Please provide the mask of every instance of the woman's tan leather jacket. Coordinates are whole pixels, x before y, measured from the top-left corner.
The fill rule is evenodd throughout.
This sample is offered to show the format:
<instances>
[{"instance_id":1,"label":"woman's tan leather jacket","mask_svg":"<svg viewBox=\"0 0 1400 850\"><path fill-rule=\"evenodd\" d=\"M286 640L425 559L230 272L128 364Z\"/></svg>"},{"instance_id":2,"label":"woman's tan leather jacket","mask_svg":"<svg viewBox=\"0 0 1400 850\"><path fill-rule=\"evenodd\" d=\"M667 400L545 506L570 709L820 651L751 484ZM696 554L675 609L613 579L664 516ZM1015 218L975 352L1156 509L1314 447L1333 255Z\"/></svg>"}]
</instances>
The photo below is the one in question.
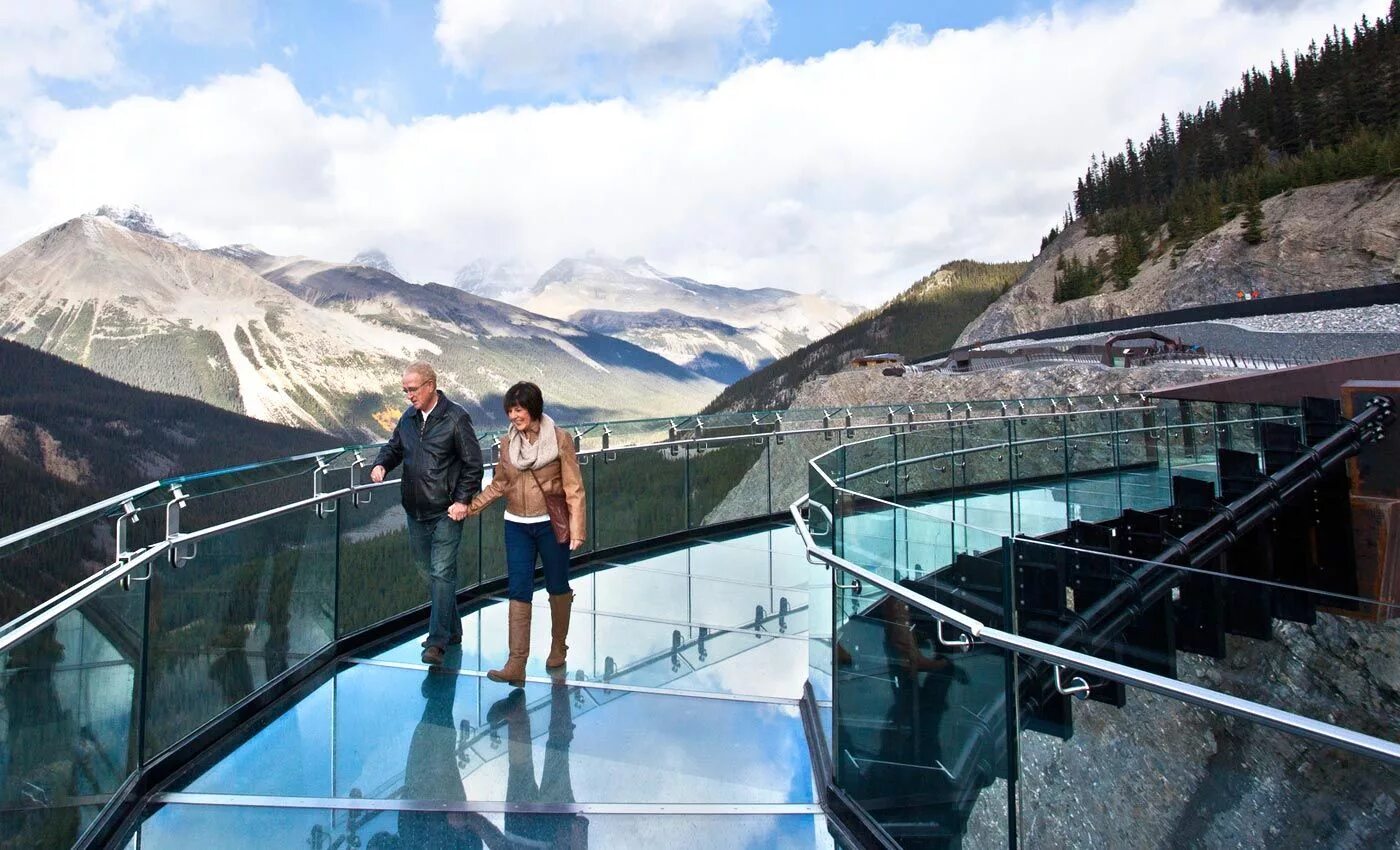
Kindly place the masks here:
<instances>
[{"instance_id":1,"label":"woman's tan leather jacket","mask_svg":"<svg viewBox=\"0 0 1400 850\"><path fill-rule=\"evenodd\" d=\"M516 469L509 459L508 436L502 438L492 480L469 504L469 514L476 514L501 496L506 496L508 512L523 517L534 517L547 515L544 494L563 494L570 509L570 538L577 540L586 540L585 493L579 464L572 437L561 428L555 427L559 450L558 459L534 471Z\"/></svg>"}]
</instances>

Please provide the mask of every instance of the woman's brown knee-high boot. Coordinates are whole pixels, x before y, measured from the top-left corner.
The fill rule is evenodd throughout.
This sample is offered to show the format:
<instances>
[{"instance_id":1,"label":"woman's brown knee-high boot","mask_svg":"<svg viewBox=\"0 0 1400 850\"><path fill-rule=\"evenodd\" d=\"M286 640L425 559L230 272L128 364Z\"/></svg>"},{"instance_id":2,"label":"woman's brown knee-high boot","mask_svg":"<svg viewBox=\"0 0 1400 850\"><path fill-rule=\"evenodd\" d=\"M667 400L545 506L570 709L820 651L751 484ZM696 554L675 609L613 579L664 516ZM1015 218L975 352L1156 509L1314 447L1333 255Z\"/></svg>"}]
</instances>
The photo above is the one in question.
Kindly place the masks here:
<instances>
[{"instance_id":1,"label":"woman's brown knee-high boot","mask_svg":"<svg viewBox=\"0 0 1400 850\"><path fill-rule=\"evenodd\" d=\"M529 652L532 606L528 601L510 600L508 612L508 655L506 664L502 669L488 671L487 675L491 680L510 683L519 686L523 684L526 672L526 664Z\"/></svg>"},{"instance_id":2,"label":"woman's brown knee-high boot","mask_svg":"<svg viewBox=\"0 0 1400 850\"><path fill-rule=\"evenodd\" d=\"M574 598L574 593L570 591L562 594L551 594L549 598L552 623L552 635L551 650L546 660L546 668L555 668L565 666L567 647L566 640L570 622L571 608Z\"/></svg>"}]
</instances>

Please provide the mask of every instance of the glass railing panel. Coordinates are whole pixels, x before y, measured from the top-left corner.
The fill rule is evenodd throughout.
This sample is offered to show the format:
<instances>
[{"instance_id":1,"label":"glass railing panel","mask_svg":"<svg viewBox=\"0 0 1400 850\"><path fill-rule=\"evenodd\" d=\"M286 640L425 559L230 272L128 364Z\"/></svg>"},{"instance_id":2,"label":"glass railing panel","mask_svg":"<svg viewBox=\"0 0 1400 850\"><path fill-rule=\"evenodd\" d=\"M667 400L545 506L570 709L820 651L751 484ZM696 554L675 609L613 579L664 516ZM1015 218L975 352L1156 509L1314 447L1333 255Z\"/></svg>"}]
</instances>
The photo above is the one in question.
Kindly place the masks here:
<instances>
[{"instance_id":1,"label":"glass railing panel","mask_svg":"<svg viewBox=\"0 0 1400 850\"><path fill-rule=\"evenodd\" d=\"M1255 405L1236 403L1222 403L1217 405L1217 440L1220 448L1253 453L1257 453L1260 447L1258 418L1258 412Z\"/></svg>"},{"instance_id":2,"label":"glass railing panel","mask_svg":"<svg viewBox=\"0 0 1400 850\"><path fill-rule=\"evenodd\" d=\"M956 529L959 550L981 548L984 531L989 532L993 541L1010 532L1012 521L1012 501L1007 487L1011 474L1011 453L1007 446L1011 433L1009 418L999 417L995 419L969 421L955 425L954 440L957 450L950 458L955 488L954 496L948 501L952 511L951 518L961 524Z\"/></svg>"},{"instance_id":3,"label":"glass railing panel","mask_svg":"<svg viewBox=\"0 0 1400 850\"><path fill-rule=\"evenodd\" d=\"M903 531L902 508L860 494L843 491L839 495L842 556L858 565L889 578L893 577L897 549Z\"/></svg>"},{"instance_id":4,"label":"glass railing panel","mask_svg":"<svg viewBox=\"0 0 1400 850\"><path fill-rule=\"evenodd\" d=\"M1145 848L1239 846L1338 847L1392 846L1396 824L1387 804L1400 786L1400 774L1393 765L1286 733L1251 720L1230 716L1128 685L1112 683L1122 691L1118 702L1073 701L1052 692L1047 698L1063 704L1072 718L1066 738L1029 730L1020 735L1019 819L1021 847L1114 846ZM1100 679L1092 694L1111 686ZM1022 655L1022 667L1036 663Z\"/></svg>"},{"instance_id":5,"label":"glass railing panel","mask_svg":"<svg viewBox=\"0 0 1400 850\"><path fill-rule=\"evenodd\" d=\"M981 645L956 654L939 643L936 622L924 613L836 568L834 605L839 612L834 651L832 759L835 783L902 847L1008 847L1011 808L1008 782L1007 657L999 650Z\"/></svg>"},{"instance_id":6,"label":"glass railing panel","mask_svg":"<svg viewBox=\"0 0 1400 850\"><path fill-rule=\"evenodd\" d=\"M837 430L828 431L806 434L781 434L770 437L772 506L775 513L786 511L791 504L810 492L808 460L836 446Z\"/></svg>"},{"instance_id":7,"label":"glass railing panel","mask_svg":"<svg viewBox=\"0 0 1400 850\"><path fill-rule=\"evenodd\" d=\"M895 496L896 454L897 438L892 435L887 435L858 437L856 441L848 443L844 449L845 477L837 483L852 491L887 501L893 501Z\"/></svg>"},{"instance_id":8,"label":"glass railing panel","mask_svg":"<svg viewBox=\"0 0 1400 850\"><path fill-rule=\"evenodd\" d=\"M1014 533L1036 536L1064 528L1068 522L1067 447L1065 440L1065 417L1054 415L1018 417L1011 418L1013 487L1009 498L1012 516L1011 526Z\"/></svg>"},{"instance_id":9,"label":"glass railing panel","mask_svg":"<svg viewBox=\"0 0 1400 850\"><path fill-rule=\"evenodd\" d=\"M901 503L920 503L947 493L953 488L954 470L950 453L953 447L954 429L945 423L938 422L923 425L896 437L898 462L897 477L897 501Z\"/></svg>"},{"instance_id":10,"label":"glass railing panel","mask_svg":"<svg viewBox=\"0 0 1400 850\"><path fill-rule=\"evenodd\" d=\"M406 528L406 517L400 502L399 486L395 485L369 491L370 501L356 505L353 498L340 498L337 615L338 635L344 635L425 603L427 599L426 583L411 559ZM479 519L464 522L465 530L459 553L459 582L463 585L477 578Z\"/></svg>"},{"instance_id":11,"label":"glass railing panel","mask_svg":"<svg viewBox=\"0 0 1400 850\"><path fill-rule=\"evenodd\" d=\"M595 539L597 548L614 547L686 530L686 459L683 447L628 449L604 452L595 456L593 508L595 512ZM609 498L613 494L626 494L625 497Z\"/></svg>"},{"instance_id":12,"label":"glass railing panel","mask_svg":"<svg viewBox=\"0 0 1400 850\"><path fill-rule=\"evenodd\" d=\"M160 566L150 587L152 595L148 663L149 677L145 756L155 755L253 692L302 658L326 645L334 635L336 559L340 510L322 514L308 507L199 540L193 556L180 569Z\"/></svg>"},{"instance_id":13,"label":"glass railing panel","mask_svg":"<svg viewBox=\"0 0 1400 850\"><path fill-rule=\"evenodd\" d=\"M1214 403L1182 401L1178 406L1178 425L1172 431L1172 469L1174 474L1210 482L1219 493L1219 479L1217 455L1218 445Z\"/></svg>"},{"instance_id":14,"label":"glass railing panel","mask_svg":"<svg viewBox=\"0 0 1400 850\"><path fill-rule=\"evenodd\" d=\"M1270 579L1268 570L1281 565L1289 555L1276 550L1271 560L1252 560L1248 548L1237 548L1229 563L1234 570L1262 569L1258 577L1152 564L1138 558L1075 549L1019 539L1015 543L1018 573L1021 632L1030 637L1393 741L1400 741L1400 699L1374 672L1385 667L1400 641L1400 606L1296 586ZM1116 547L1145 549L1140 531L1121 529Z\"/></svg>"},{"instance_id":15,"label":"glass railing panel","mask_svg":"<svg viewBox=\"0 0 1400 850\"><path fill-rule=\"evenodd\" d=\"M90 580L113 564L116 559L116 517L122 513L119 506L111 511L95 512L65 526L32 545L13 549L0 557L0 623L0 635L7 633L27 619L29 614L44 603ZM163 511L142 509L137 515L137 521L128 523L128 551L133 552L165 539ZM6 511L11 500L22 512L30 501L21 497L6 501Z\"/></svg>"},{"instance_id":16,"label":"glass railing panel","mask_svg":"<svg viewBox=\"0 0 1400 850\"><path fill-rule=\"evenodd\" d=\"M897 581L922 578L947 568L955 559L958 541L965 540L965 535L957 535L955 525L947 518L951 512L939 509L947 506L938 504L907 507L898 513L893 579Z\"/></svg>"},{"instance_id":17,"label":"glass railing panel","mask_svg":"<svg viewBox=\"0 0 1400 850\"><path fill-rule=\"evenodd\" d=\"M773 512L770 503L770 461L768 438L760 436L736 440L709 441L701 440L685 446L687 486L687 519L690 527L695 528L733 520L765 516Z\"/></svg>"},{"instance_id":18,"label":"glass railing panel","mask_svg":"<svg viewBox=\"0 0 1400 850\"><path fill-rule=\"evenodd\" d=\"M185 495L185 502L180 515L180 531L188 532L220 524L229 520L269 510L288 503L312 498L316 492L316 471L326 464L329 478L320 492L326 492L349 483L348 461L354 458L339 449L325 452L165 479L160 482L162 500L168 500L176 487ZM389 477L396 480L402 469L396 469ZM372 450L365 456L371 461L375 455Z\"/></svg>"},{"instance_id":19,"label":"glass railing panel","mask_svg":"<svg viewBox=\"0 0 1400 850\"><path fill-rule=\"evenodd\" d=\"M115 790L136 768L140 662L145 583L138 583L128 592L114 584L0 654L0 694L4 708L4 745L0 752L0 846L41 850L64 850L73 845Z\"/></svg>"},{"instance_id":20,"label":"glass railing panel","mask_svg":"<svg viewBox=\"0 0 1400 850\"><path fill-rule=\"evenodd\" d=\"M219 850L229 847L365 848L375 850L392 848L559 847L629 847L639 842L681 850L709 850L719 843L727 847L835 848L822 815L802 814L731 814L713 815L673 814L545 814L518 812L378 811L174 804L152 809L140 830L140 850L182 850L195 844Z\"/></svg>"},{"instance_id":21,"label":"glass railing panel","mask_svg":"<svg viewBox=\"0 0 1400 850\"><path fill-rule=\"evenodd\" d=\"M843 549L840 540L843 518L839 515L838 492L831 484L841 482L844 472L844 450L837 449L814 459L808 473L809 489L808 523L815 543L839 555Z\"/></svg>"},{"instance_id":22,"label":"glass railing panel","mask_svg":"<svg viewBox=\"0 0 1400 850\"><path fill-rule=\"evenodd\" d=\"M1066 442L1069 461L1067 488L1068 515L1071 520L1095 522L1115 517L1123 511L1117 462L1118 436L1114 430L1116 411L1101 410L1068 417Z\"/></svg>"}]
</instances>

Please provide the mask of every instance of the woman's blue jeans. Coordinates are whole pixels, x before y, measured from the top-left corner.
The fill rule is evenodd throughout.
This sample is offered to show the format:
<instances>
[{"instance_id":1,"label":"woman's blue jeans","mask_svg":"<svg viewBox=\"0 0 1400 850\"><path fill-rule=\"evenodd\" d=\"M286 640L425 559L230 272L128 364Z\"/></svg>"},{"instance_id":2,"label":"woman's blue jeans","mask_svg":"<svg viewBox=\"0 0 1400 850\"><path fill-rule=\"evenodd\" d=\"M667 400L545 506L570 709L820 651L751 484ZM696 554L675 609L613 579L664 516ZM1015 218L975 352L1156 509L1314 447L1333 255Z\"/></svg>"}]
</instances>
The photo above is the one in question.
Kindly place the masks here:
<instances>
[{"instance_id":1,"label":"woman's blue jeans","mask_svg":"<svg viewBox=\"0 0 1400 850\"><path fill-rule=\"evenodd\" d=\"M542 562L546 589L552 595L567 593L571 590L568 582L569 552L567 546L556 541L551 522L523 523L506 520L504 536L507 565L509 599L528 602L532 599L536 558Z\"/></svg>"}]
</instances>

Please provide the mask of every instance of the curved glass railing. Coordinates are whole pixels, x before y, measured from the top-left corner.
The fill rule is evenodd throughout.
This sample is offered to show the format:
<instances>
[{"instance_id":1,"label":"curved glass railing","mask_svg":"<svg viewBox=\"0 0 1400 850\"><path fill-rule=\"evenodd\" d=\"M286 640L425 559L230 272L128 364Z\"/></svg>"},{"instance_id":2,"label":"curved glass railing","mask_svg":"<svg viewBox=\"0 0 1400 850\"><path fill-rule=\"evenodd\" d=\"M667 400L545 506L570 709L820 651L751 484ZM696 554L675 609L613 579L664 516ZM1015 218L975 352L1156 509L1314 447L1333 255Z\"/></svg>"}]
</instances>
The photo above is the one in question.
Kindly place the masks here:
<instances>
[{"instance_id":1,"label":"curved glass railing","mask_svg":"<svg viewBox=\"0 0 1400 850\"><path fill-rule=\"evenodd\" d=\"M1185 403L946 423L846 443L812 459L809 496L791 509L809 554L830 567L830 653L811 660L830 750L830 788L871 832L904 847L1215 845L1262 833L1294 845L1386 844L1394 826L1374 808L1400 790L1400 701L1386 675L1400 640L1400 607L1322 586L1336 577L1290 574L1301 528L1274 528L1255 557L1278 571L1251 574L1248 547L1227 572L1153 561L1192 517L1189 497L1229 500L1242 458L1262 464L1282 433L1301 428L1297 410ZM1117 586L1130 587L1131 605L1104 606Z\"/></svg>"},{"instance_id":2,"label":"curved glass railing","mask_svg":"<svg viewBox=\"0 0 1400 850\"><path fill-rule=\"evenodd\" d=\"M0 846L69 847L136 786L138 778L181 745L345 640L425 606L417 575L405 560L406 544L394 481L370 485L365 469L379 445L353 445L321 452L155 481L99 503L0 538L0 600L0 679L6 747L0 757ZM834 445L960 419L1127 404L1112 398L1092 397L754 412L573 426L590 500L588 543L579 558L599 558L619 549L732 522L776 515L807 491L806 461ZM469 591L500 580L505 572L499 503L468 523L459 563L459 589ZM500 432L480 434L489 461Z\"/></svg>"}]
</instances>

